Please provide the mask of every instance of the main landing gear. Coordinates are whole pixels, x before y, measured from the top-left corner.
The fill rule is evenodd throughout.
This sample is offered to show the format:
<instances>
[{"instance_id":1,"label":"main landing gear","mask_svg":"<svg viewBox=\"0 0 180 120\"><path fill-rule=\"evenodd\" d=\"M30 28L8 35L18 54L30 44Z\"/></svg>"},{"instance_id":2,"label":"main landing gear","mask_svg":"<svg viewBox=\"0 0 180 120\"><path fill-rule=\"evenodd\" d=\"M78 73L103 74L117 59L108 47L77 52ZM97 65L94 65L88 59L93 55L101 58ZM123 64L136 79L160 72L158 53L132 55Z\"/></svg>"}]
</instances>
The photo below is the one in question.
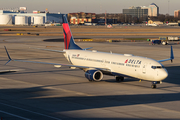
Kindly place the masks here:
<instances>
[{"instance_id":1,"label":"main landing gear","mask_svg":"<svg viewBox=\"0 0 180 120\"><path fill-rule=\"evenodd\" d=\"M156 84L152 84L151 87L153 89L157 87Z\"/></svg>"},{"instance_id":2,"label":"main landing gear","mask_svg":"<svg viewBox=\"0 0 180 120\"><path fill-rule=\"evenodd\" d=\"M119 76L115 76L117 82L122 81L124 81L124 77Z\"/></svg>"},{"instance_id":3,"label":"main landing gear","mask_svg":"<svg viewBox=\"0 0 180 120\"><path fill-rule=\"evenodd\" d=\"M155 89L157 87L156 84L161 84L163 82L161 81L153 81L151 87L153 89Z\"/></svg>"}]
</instances>

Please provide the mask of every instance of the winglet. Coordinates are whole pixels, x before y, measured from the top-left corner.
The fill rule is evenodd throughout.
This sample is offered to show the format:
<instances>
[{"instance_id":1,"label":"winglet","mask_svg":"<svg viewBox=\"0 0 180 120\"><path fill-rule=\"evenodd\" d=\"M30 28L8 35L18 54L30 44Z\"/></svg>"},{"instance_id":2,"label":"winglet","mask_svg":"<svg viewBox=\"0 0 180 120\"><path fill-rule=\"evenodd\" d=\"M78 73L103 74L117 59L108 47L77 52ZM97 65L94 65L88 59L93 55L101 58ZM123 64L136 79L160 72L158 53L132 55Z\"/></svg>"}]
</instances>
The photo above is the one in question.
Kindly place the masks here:
<instances>
[{"instance_id":1,"label":"winglet","mask_svg":"<svg viewBox=\"0 0 180 120\"><path fill-rule=\"evenodd\" d=\"M8 57L9 59L9 60L5 65L7 64L12 60L6 48L6 46L4 46L5 49Z\"/></svg>"},{"instance_id":2,"label":"winglet","mask_svg":"<svg viewBox=\"0 0 180 120\"><path fill-rule=\"evenodd\" d=\"M171 52L170 59L171 57L171 62L173 62L174 56L173 49L171 45Z\"/></svg>"}]
</instances>

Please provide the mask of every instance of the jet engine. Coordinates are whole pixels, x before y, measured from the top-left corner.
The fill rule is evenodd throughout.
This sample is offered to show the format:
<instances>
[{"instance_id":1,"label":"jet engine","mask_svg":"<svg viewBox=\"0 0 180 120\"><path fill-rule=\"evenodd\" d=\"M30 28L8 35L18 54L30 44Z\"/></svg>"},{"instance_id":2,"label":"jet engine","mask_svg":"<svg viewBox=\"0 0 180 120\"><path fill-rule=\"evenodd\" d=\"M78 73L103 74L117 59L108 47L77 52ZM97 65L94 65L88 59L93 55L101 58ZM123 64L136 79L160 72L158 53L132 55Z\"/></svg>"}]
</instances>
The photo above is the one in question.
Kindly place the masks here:
<instances>
[{"instance_id":1,"label":"jet engine","mask_svg":"<svg viewBox=\"0 0 180 120\"><path fill-rule=\"evenodd\" d=\"M97 70L89 70L85 72L85 77L90 81L98 81L102 80L103 76L103 73L101 71Z\"/></svg>"}]
</instances>

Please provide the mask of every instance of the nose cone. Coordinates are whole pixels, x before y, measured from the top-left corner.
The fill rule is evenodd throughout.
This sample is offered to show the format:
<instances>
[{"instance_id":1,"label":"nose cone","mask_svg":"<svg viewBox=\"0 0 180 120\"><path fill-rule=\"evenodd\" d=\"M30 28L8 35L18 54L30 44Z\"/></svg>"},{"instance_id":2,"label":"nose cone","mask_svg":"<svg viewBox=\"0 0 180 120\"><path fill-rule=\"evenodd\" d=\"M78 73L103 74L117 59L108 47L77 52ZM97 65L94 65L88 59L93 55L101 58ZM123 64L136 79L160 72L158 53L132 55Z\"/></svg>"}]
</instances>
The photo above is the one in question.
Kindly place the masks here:
<instances>
[{"instance_id":1,"label":"nose cone","mask_svg":"<svg viewBox=\"0 0 180 120\"><path fill-rule=\"evenodd\" d=\"M168 77L168 73L166 69L162 69L158 71L158 77L160 81L166 79Z\"/></svg>"}]
</instances>

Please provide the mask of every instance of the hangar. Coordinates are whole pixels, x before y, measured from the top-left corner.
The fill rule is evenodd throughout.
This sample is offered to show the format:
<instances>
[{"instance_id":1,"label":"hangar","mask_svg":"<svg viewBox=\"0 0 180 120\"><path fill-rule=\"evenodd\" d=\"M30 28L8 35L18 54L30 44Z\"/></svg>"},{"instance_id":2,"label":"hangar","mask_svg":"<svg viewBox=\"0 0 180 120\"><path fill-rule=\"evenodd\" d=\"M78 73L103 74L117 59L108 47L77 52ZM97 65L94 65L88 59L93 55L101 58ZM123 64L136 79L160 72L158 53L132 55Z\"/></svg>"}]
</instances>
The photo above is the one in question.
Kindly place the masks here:
<instances>
[{"instance_id":1,"label":"hangar","mask_svg":"<svg viewBox=\"0 0 180 120\"><path fill-rule=\"evenodd\" d=\"M64 15L59 12L60 13L51 13L43 11L33 11L33 13L27 13L20 11L12 11L0 10L0 25L42 25L46 23L62 23L62 16Z\"/></svg>"}]
</instances>

